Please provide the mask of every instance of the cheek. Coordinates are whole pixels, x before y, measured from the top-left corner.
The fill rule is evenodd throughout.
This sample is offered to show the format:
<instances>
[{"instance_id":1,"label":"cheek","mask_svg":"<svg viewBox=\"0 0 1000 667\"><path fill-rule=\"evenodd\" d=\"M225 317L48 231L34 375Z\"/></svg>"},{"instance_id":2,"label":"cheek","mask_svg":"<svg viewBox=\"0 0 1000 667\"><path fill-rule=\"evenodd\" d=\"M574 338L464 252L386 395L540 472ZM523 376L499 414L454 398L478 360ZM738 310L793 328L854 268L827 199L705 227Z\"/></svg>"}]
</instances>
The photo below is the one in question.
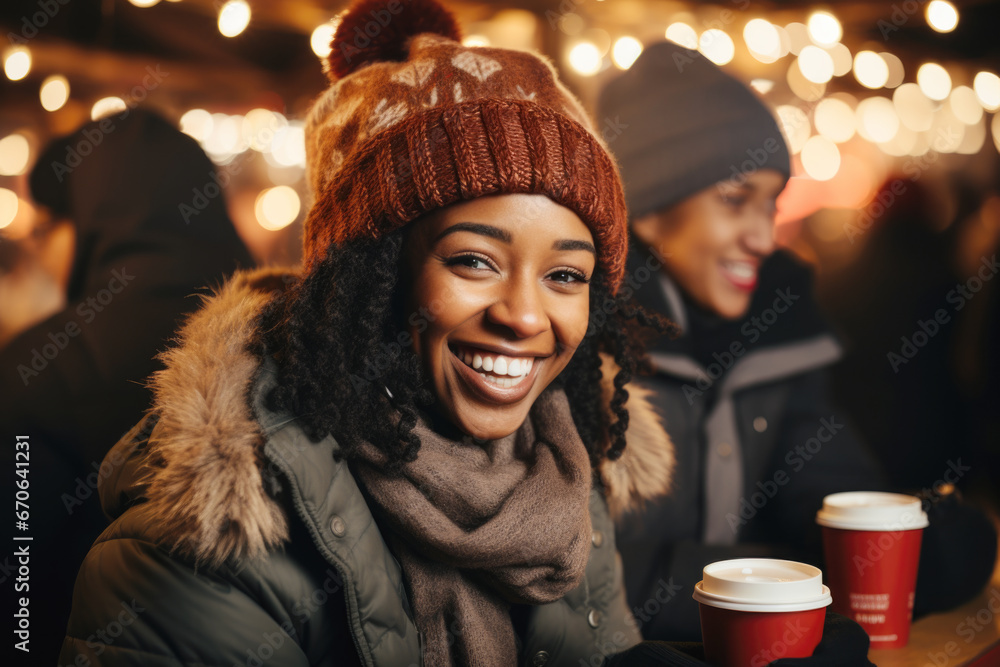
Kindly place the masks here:
<instances>
[{"instance_id":1,"label":"cheek","mask_svg":"<svg viewBox=\"0 0 1000 667\"><path fill-rule=\"evenodd\" d=\"M589 294L585 292L577 298L567 300L551 311L550 319L557 339L562 345L574 349L581 343L587 331L590 319Z\"/></svg>"}]
</instances>

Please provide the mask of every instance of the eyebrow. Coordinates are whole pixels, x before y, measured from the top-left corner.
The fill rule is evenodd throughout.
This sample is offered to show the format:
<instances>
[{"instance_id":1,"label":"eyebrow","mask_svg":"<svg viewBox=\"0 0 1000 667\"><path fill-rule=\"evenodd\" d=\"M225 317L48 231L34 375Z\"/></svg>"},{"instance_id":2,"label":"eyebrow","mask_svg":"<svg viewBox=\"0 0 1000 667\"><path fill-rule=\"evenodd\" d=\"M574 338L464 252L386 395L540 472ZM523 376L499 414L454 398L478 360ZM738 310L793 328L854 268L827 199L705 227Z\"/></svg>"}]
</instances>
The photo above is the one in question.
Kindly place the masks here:
<instances>
[{"instance_id":1,"label":"eyebrow","mask_svg":"<svg viewBox=\"0 0 1000 667\"><path fill-rule=\"evenodd\" d=\"M553 249L559 251L569 251L580 250L590 252L596 256L597 252L593 244L587 241L579 240L563 240L553 243Z\"/></svg>"},{"instance_id":2,"label":"eyebrow","mask_svg":"<svg viewBox=\"0 0 1000 667\"><path fill-rule=\"evenodd\" d=\"M512 235L506 230L485 223L463 222L451 226L444 230L435 237L434 243L453 233L464 231L481 235L498 240L506 244L511 244L513 240ZM596 255L596 249L592 243L582 240L559 240L552 245L553 249L559 251L586 251Z\"/></svg>"},{"instance_id":3,"label":"eyebrow","mask_svg":"<svg viewBox=\"0 0 1000 667\"><path fill-rule=\"evenodd\" d=\"M436 236L434 240L436 242L450 234L461 231L465 231L493 238L509 244L513 241L511 234L507 231L494 226L480 223L462 222L449 227Z\"/></svg>"}]
</instances>

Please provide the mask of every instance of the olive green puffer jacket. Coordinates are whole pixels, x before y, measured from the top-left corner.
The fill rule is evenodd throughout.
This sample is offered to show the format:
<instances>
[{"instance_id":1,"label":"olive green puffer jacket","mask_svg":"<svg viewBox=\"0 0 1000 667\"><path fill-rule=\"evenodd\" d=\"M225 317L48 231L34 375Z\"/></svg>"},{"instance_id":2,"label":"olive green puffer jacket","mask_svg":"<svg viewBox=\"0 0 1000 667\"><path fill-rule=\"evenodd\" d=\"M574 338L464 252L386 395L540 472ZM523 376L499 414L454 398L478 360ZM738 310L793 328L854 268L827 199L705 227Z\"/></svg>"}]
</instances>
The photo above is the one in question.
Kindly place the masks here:
<instances>
[{"instance_id":1,"label":"olive green puffer jacket","mask_svg":"<svg viewBox=\"0 0 1000 667\"><path fill-rule=\"evenodd\" d=\"M167 368L154 379L155 404L149 413L109 452L102 467L101 502L113 522L94 545L80 570L60 665L222 666L245 665L251 667L361 664L384 667L421 665L421 638L411 618L402 571L386 545L346 462L335 460L336 440L309 441L292 417L267 411L261 398L275 380L273 362L261 363L245 351L256 315L282 277L272 269L238 274L183 327L178 346L163 355ZM583 582L562 599L547 605L511 609L521 642L520 663L527 665L599 665L604 656L635 645L641 637L625 599L607 497L617 509L664 490L672 464L670 444L642 399L633 397L630 454L598 471L590 505L593 527L592 550Z\"/></svg>"}]
</instances>

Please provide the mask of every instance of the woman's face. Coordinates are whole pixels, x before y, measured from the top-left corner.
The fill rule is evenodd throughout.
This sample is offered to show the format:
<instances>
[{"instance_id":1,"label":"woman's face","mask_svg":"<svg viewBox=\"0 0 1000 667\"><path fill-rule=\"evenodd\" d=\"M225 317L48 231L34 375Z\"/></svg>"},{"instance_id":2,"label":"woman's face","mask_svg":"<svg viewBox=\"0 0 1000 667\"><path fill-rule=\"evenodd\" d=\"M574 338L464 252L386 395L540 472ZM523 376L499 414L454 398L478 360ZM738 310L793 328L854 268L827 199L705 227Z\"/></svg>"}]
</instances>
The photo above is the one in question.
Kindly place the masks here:
<instances>
[{"instance_id":1,"label":"woman's face","mask_svg":"<svg viewBox=\"0 0 1000 667\"><path fill-rule=\"evenodd\" d=\"M719 182L690 197L666 211L636 220L632 225L634 235L663 255L665 270L697 304L725 318L738 319L748 311L756 285L759 267L774 250L773 232L776 198L785 185L785 177L774 169L762 169L752 174L740 185L731 180Z\"/></svg>"},{"instance_id":2,"label":"woman's face","mask_svg":"<svg viewBox=\"0 0 1000 667\"><path fill-rule=\"evenodd\" d=\"M537 397L564 370L587 331L589 314L589 281L594 271L596 258L591 232L574 212L539 194L508 194L479 198L442 208L414 223L407 238L405 250L410 293L406 324L436 397L435 411L465 433L479 439L495 439L509 435L520 427Z\"/></svg>"}]
</instances>

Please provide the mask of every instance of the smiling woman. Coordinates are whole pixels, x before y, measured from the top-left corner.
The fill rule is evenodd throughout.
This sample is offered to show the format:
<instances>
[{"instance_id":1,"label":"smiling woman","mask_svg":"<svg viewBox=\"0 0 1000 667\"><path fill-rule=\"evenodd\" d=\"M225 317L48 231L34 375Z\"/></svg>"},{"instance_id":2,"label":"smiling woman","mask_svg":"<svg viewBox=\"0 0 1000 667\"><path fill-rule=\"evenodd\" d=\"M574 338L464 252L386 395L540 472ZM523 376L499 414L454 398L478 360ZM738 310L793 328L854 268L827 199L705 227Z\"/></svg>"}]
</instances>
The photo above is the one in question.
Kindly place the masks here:
<instances>
[{"instance_id":1,"label":"smiling woman","mask_svg":"<svg viewBox=\"0 0 1000 667\"><path fill-rule=\"evenodd\" d=\"M360 2L345 15L330 47L331 88L313 106L306 127L310 178L316 201L305 222L303 268L238 273L185 325L154 381L155 402L147 417L111 451L121 468L102 484L106 513L117 518L83 565L62 658L66 665L84 656L94 664L150 663L168 656L185 663L238 664L253 659L283 665L577 665L638 644L638 627L625 603L610 514L665 492L672 470L672 448L641 393L626 388L642 359L634 328L673 332L669 321L646 314L621 293L627 242L624 200L616 167L577 101L560 85L550 64L528 52L462 45L452 16L431 0ZM145 611L110 647L88 640L113 620L120 601L134 598Z\"/></svg>"}]
</instances>

